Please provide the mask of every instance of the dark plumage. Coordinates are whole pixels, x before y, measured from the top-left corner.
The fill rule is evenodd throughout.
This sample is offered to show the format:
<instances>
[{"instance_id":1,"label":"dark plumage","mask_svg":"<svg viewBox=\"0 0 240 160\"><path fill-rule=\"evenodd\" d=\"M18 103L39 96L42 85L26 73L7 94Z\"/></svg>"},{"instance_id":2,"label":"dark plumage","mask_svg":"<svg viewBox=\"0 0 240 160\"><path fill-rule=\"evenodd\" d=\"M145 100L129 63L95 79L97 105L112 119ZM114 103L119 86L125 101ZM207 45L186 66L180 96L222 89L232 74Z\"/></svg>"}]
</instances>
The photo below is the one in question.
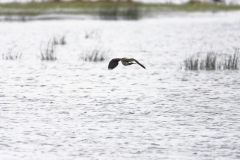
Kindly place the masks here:
<instances>
[{"instance_id":1,"label":"dark plumage","mask_svg":"<svg viewBox=\"0 0 240 160\"><path fill-rule=\"evenodd\" d=\"M121 61L124 66L133 65L131 64L136 64L136 63L138 64L145 69L146 69L145 66L144 66L135 59L133 58L116 58L112 59L109 63L108 68L108 70L111 70L115 68L116 67L117 67L119 61Z\"/></svg>"}]
</instances>

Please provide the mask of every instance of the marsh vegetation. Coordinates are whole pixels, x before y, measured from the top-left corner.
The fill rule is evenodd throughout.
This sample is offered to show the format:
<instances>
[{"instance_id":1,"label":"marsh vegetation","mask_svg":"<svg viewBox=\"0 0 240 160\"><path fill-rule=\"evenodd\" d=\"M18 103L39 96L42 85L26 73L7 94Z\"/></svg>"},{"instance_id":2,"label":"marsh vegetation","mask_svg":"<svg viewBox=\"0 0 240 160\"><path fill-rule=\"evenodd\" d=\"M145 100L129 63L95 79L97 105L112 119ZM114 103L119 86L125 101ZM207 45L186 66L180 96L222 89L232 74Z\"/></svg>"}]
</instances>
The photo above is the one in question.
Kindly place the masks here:
<instances>
[{"instance_id":1,"label":"marsh vegetation","mask_svg":"<svg viewBox=\"0 0 240 160\"><path fill-rule=\"evenodd\" d=\"M110 50L108 49L104 49L104 48L100 46L96 46L94 47L88 48L83 50L83 51L80 56L80 60L81 59L85 61L94 62L99 62L107 60L110 58Z\"/></svg>"},{"instance_id":2,"label":"marsh vegetation","mask_svg":"<svg viewBox=\"0 0 240 160\"><path fill-rule=\"evenodd\" d=\"M175 11L188 11L192 12L199 11L224 11L239 10L240 6L236 5L227 5L210 3L195 1L191 1L187 3L179 5L171 3L162 4L156 3L125 2L123 1L114 2L112 1L98 1L94 2L84 1L57 1L41 2L41 3L32 1L34 2L24 3L25 4L15 2L15 3L0 4L0 14L2 20L9 21L13 21L15 20L20 21L35 20L39 18L36 16L43 15L42 19L48 20L48 14L58 14L57 19L64 19L65 17L60 15L87 15L92 16L92 18L104 19L115 20L124 19L133 20L137 20L142 18L160 14L163 13Z\"/></svg>"},{"instance_id":3,"label":"marsh vegetation","mask_svg":"<svg viewBox=\"0 0 240 160\"><path fill-rule=\"evenodd\" d=\"M55 50L56 52L56 42L55 44L54 40L50 39L44 47L43 50L41 47L40 52L42 62L43 61L53 61L57 60L56 54Z\"/></svg>"},{"instance_id":4,"label":"marsh vegetation","mask_svg":"<svg viewBox=\"0 0 240 160\"><path fill-rule=\"evenodd\" d=\"M181 65L181 69L182 68L186 70L238 70L240 65L239 57L240 55L239 48L235 49L234 53L230 54L225 54L217 52L211 51L206 52L208 53L197 53L187 56Z\"/></svg>"},{"instance_id":5,"label":"marsh vegetation","mask_svg":"<svg viewBox=\"0 0 240 160\"><path fill-rule=\"evenodd\" d=\"M23 50L15 47L13 47L11 48L6 51L2 53L2 59L5 60L18 60L22 58Z\"/></svg>"},{"instance_id":6,"label":"marsh vegetation","mask_svg":"<svg viewBox=\"0 0 240 160\"><path fill-rule=\"evenodd\" d=\"M66 43L66 39L64 35L62 36L57 36L53 37L53 41L52 39L54 45L65 45Z\"/></svg>"}]
</instances>

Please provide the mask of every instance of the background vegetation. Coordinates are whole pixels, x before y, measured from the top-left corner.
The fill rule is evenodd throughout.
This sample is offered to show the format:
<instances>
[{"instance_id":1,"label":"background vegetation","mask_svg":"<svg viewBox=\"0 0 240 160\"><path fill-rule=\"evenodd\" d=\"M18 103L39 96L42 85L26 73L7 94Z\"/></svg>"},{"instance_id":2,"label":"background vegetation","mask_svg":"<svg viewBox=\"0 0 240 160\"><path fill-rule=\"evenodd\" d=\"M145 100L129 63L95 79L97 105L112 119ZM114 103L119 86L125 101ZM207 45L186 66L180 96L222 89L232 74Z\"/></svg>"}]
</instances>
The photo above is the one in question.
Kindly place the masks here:
<instances>
[{"instance_id":1,"label":"background vegetation","mask_svg":"<svg viewBox=\"0 0 240 160\"><path fill-rule=\"evenodd\" d=\"M0 15L4 16L4 20L22 20L20 21L28 20L32 20L30 18L38 15L55 14L70 14L87 15L91 15L98 18L105 19L139 19L146 16L150 16L161 13L176 11L187 11L191 12L198 11L219 11L240 10L240 5L226 5L223 3L219 3L201 2L197 0L192 0L186 3L180 5L169 3L164 4L154 3L148 3L132 2L131 0L125 1L111 1L107 0L103 1L98 1L94 2L77 0L72 1L50 0L51 1L35 2L34 1L27 3L10 3L0 4Z\"/></svg>"}]
</instances>

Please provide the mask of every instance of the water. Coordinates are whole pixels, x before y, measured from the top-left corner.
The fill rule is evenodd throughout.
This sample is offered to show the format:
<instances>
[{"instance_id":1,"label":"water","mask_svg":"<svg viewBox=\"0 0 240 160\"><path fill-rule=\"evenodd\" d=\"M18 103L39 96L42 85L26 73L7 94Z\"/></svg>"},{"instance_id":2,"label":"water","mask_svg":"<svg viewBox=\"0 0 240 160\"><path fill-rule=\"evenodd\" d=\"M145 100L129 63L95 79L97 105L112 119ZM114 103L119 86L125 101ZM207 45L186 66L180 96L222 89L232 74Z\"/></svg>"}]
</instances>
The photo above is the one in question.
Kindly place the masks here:
<instances>
[{"instance_id":1,"label":"water","mask_svg":"<svg viewBox=\"0 0 240 160\"><path fill-rule=\"evenodd\" d=\"M81 20L18 22L0 22L1 52L5 53L10 49L23 52L22 59L13 61L0 60L0 149L1 159L52 159L147 159L187 159L240 159L240 138L239 133L240 111L239 88L240 90L239 71L210 71L192 72L180 70L180 64L188 53L212 50L227 53L232 52L235 47L239 47L240 35L239 29L240 25L239 12L229 12L227 13L204 13L163 15L153 19L145 19L138 21L107 21ZM111 51L111 58L120 57L133 57L146 66L146 70L137 65L125 67L121 64L115 69L111 71L106 70L109 61L99 62L84 62L79 58L84 51L98 46ZM41 62L40 57L40 51L53 36L62 36L63 34L66 38L67 45L60 45L56 46L57 61L51 62ZM92 37L85 39L86 32L95 32Z\"/></svg>"}]
</instances>

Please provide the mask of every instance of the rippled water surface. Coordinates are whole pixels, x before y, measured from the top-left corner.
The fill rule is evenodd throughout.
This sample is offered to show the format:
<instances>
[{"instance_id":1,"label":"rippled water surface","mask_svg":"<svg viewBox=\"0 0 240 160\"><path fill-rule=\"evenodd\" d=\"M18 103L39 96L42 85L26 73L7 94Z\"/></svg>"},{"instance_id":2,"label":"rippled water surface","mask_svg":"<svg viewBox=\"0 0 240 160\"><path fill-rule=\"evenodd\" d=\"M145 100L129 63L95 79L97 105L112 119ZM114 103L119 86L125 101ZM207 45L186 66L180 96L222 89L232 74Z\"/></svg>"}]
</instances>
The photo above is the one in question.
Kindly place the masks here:
<instances>
[{"instance_id":1,"label":"rippled water surface","mask_svg":"<svg viewBox=\"0 0 240 160\"><path fill-rule=\"evenodd\" d=\"M71 20L57 21L11 22L0 22L0 53L6 53L10 49L24 52L21 60L0 60L0 151L1 159L23 159L27 160L40 159L140 159L148 160L153 159L192 159L240 159L240 101L239 97L240 91L239 71L206 71L196 72L184 71L180 69L180 64L187 54L203 51L213 50L228 53L239 47L240 37L240 12L231 12L227 13L199 13L161 16L157 18L137 21L96 21L92 20L78 21ZM108 61L100 62L85 62L79 58L84 53L91 48L100 47L110 51L112 57L134 57L146 66L146 70L136 65L125 67L121 64L115 69L111 71L107 70ZM45 62L40 60L40 51L53 36L66 36L66 45L56 45L57 60L53 62ZM96 33L92 37L86 38L86 33L92 32Z\"/></svg>"}]
</instances>

